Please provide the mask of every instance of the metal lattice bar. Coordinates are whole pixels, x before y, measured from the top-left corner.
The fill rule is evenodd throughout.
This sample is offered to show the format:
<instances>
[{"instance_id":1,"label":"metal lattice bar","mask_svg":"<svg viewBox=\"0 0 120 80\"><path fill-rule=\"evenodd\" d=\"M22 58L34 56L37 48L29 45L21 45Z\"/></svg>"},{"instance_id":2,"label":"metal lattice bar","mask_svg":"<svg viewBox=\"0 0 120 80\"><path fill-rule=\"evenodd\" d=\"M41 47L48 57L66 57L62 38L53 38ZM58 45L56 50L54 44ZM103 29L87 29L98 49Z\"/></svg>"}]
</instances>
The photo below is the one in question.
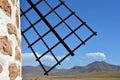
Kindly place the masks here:
<instances>
[{"instance_id":1,"label":"metal lattice bar","mask_svg":"<svg viewBox=\"0 0 120 80\"><path fill-rule=\"evenodd\" d=\"M43 35L44 36L39 37L39 39L38 39L30 45L29 46L29 47L33 45L38 41L41 39L53 30L57 27L63 22L68 19L72 14L73 16L73 13L72 13L69 15L64 19L56 25Z\"/></svg>"},{"instance_id":2,"label":"metal lattice bar","mask_svg":"<svg viewBox=\"0 0 120 80\"><path fill-rule=\"evenodd\" d=\"M30 26L26 29L23 31L21 32L24 33L30 29L31 28L35 26L33 25L35 25L42 20L41 17L40 19L36 21L36 22L31 25L33 26ZM49 15L51 13L56 9L62 5L64 3L62 2L53 9L43 16L45 17ZM25 15L28 11L29 11L34 7L32 7L30 8L24 12L23 12L21 8L21 11L22 12L21 16ZM34 5L36 5L41 2L38 2ZM44 0L40 0L42 1Z\"/></svg>"},{"instance_id":3,"label":"metal lattice bar","mask_svg":"<svg viewBox=\"0 0 120 80\"><path fill-rule=\"evenodd\" d=\"M70 27L65 21L64 19L63 23L72 31L73 31ZM75 33L72 33L82 42L83 42L81 38ZM62 20L61 16L59 16L59 15L56 11L52 11L60 18L58 19ZM53 9L51 5L50 7L50 4L45 0L44 0L45 2L49 7L49 8ZM74 14L76 13L72 12L70 12ZM61 2L62 4L62 1ZM64 2L63 3L64 5ZM70 11L71 11L71 10L70 9Z\"/></svg>"},{"instance_id":4,"label":"metal lattice bar","mask_svg":"<svg viewBox=\"0 0 120 80\"><path fill-rule=\"evenodd\" d=\"M46 47L47 47L54 58L58 63L59 61L58 60L50 49L46 43L43 39L41 39ZM41 36L35 28L34 26L33 28L38 35L40 38ZM37 57L37 59L38 59L38 58Z\"/></svg>"},{"instance_id":5,"label":"metal lattice bar","mask_svg":"<svg viewBox=\"0 0 120 80\"><path fill-rule=\"evenodd\" d=\"M73 56L75 51L83 45L85 45L86 42L95 35L96 35L96 31L95 33L80 17L76 15L76 13L71 10L65 3L65 2L61 0L56 0L60 3L58 4L54 7L52 7L51 3L50 5L48 0L39 0L35 3L32 2L32 0L26 0L29 5L30 5L28 9L24 11L21 8L21 16L22 16L26 19L29 24L29 26L23 30L22 31L23 38L24 38L28 45L28 49L29 47L35 56L36 58L36 60L41 66L45 73L44 74L44 75L48 75L49 72L58 65L69 56L71 55ZM41 61L42 58L49 53L50 51L50 53L53 57L54 59L57 63L54 64L50 69L46 70ZM60 45L64 46L63 47L66 51L66 55L62 58L60 60L54 55L56 54L53 50L58 46ZM35 46L41 41L44 46L48 49L43 52L41 52L41 56L39 56L36 54L33 46ZM53 33L54 36L58 41L54 43L51 47L49 47L50 45L45 41L47 40L43 39L51 33ZM79 41L79 42L72 50L71 47L69 44L67 44L66 40L69 39L72 34L74 35L72 36L77 38L75 39ZM27 15L28 12L31 12L31 10L34 10L37 14L39 17L40 18L33 22L32 22ZM69 11L69 13L68 15L67 13L65 18L62 18L62 16L60 16L59 12L55 11L60 7L63 6ZM43 26L46 27L50 30L45 31L44 34L41 35L40 31L37 30L38 28L36 28L36 24L42 23L42 22L47 26ZM76 32L78 31L82 29L80 28L85 28L92 34L88 34L90 35L84 38L86 39L84 39ZM63 23L67 30L69 30L69 32L64 35L66 36L62 37L59 32L56 31L57 28L61 28L61 26L59 26ZM55 16L59 19L55 25L53 27L48 18L47 17L52 14L52 13L56 14L53 16ZM29 40L31 39L27 38L26 32L27 34L30 30L32 29L35 34L36 32L37 37L36 39L31 41L30 43ZM79 23L79 25L76 25L74 29L71 28L75 26L71 26L69 25L70 21L69 23L65 22L71 18L72 17L74 17ZM42 14L42 12L37 6L37 5L42 4L44 3L50 10L49 11L44 14L46 15ZM42 28L40 26L39 24L39 28ZM40 47L42 46L38 47L41 49ZM42 8L44 8L43 6ZM41 43L40 44L41 46Z\"/></svg>"},{"instance_id":6,"label":"metal lattice bar","mask_svg":"<svg viewBox=\"0 0 120 80\"><path fill-rule=\"evenodd\" d=\"M46 71L43 65L40 60L38 60L39 64L40 64L44 71L45 73ZM22 35L26 41L28 45L30 44L28 40L27 39L23 33ZM35 57L38 58L33 48L31 47L30 47ZM47 73L46 74L47 76Z\"/></svg>"},{"instance_id":7,"label":"metal lattice bar","mask_svg":"<svg viewBox=\"0 0 120 80\"><path fill-rule=\"evenodd\" d=\"M28 40L23 33L22 35L26 41L29 46L30 44ZM35 52L33 48L31 47L30 47L35 57L38 58L38 57ZM46 71L40 60L38 60L39 63L45 72L46 72ZM32 24L29 20L25 14L24 15L25 17L31 25L32 25ZM21 12L24 12L22 10L21 8ZM46 73L46 75L47 75L47 74Z\"/></svg>"},{"instance_id":8,"label":"metal lattice bar","mask_svg":"<svg viewBox=\"0 0 120 80\"><path fill-rule=\"evenodd\" d=\"M67 58L67 57L71 55L69 54L68 54L57 63L47 71L43 74L46 75L54 68L61 62Z\"/></svg>"},{"instance_id":9,"label":"metal lattice bar","mask_svg":"<svg viewBox=\"0 0 120 80\"><path fill-rule=\"evenodd\" d=\"M23 12L22 13L20 16L23 16L24 15L34 7L31 6L30 8ZM39 1L35 4L33 5L37 6L39 3L43 1L44 0L41 0Z\"/></svg>"},{"instance_id":10,"label":"metal lattice bar","mask_svg":"<svg viewBox=\"0 0 120 80\"><path fill-rule=\"evenodd\" d=\"M61 43L62 42L59 42L57 43L47 51L41 55L41 56L36 59L36 61L43 57L45 55L50 51L55 48L55 47ZM66 36L62 39L64 40L67 39L70 35L76 31L81 27L85 24L84 23L82 24L70 33ZM77 48L77 46L75 50L72 51L74 52ZM84 44L85 44L85 42L81 42ZM82 45L82 44L81 43L81 45Z\"/></svg>"},{"instance_id":11,"label":"metal lattice bar","mask_svg":"<svg viewBox=\"0 0 120 80\"><path fill-rule=\"evenodd\" d=\"M62 39L54 29L53 30L52 27L50 24L44 17L40 12L34 5L31 1L28 0L28 3L32 6L33 6L34 9L37 13L39 15L49 28L50 29L52 29L52 32L53 32L55 36L60 40L58 41L62 41L61 42L66 49L67 49L69 53L73 56L74 54L64 41Z\"/></svg>"},{"instance_id":12,"label":"metal lattice bar","mask_svg":"<svg viewBox=\"0 0 120 80\"><path fill-rule=\"evenodd\" d=\"M27 16L24 14L25 17L28 21L32 27L39 37L41 37L41 36L32 24L29 20ZM50 52L57 62L58 62L58 60L55 56L51 50L50 51ZM47 48L49 49L48 45L47 45L43 39L41 39ZM21 9L21 11L22 11L22 10ZM29 45L30 45L30 44L29 43ZM30 48L31 48L31 47L30 46Z\"/></svg>"},{"instance_id":13,"label":"metal lattice bar","mask_svg":"<svg viewBox=\"0 0 120 80\"><path fill-rule=\"evenodd\" d=\"M84 40L84 42L80 44L72 51L75 51L76 50L84 44L85 44L85 42L86 42L95 35L96 35L96 32L93 33L93 34L89 36L86 40Z\"/></svg>"}]
</instances>

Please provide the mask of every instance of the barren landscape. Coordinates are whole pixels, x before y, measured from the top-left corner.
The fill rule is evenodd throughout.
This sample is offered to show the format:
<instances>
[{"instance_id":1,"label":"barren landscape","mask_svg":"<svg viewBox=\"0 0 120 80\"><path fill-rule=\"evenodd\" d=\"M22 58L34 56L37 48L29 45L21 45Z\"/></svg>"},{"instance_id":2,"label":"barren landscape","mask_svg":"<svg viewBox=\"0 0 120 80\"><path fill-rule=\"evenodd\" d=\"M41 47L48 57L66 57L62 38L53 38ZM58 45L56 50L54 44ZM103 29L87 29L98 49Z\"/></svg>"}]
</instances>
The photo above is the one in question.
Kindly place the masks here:
<instances>
[{"instance_id":1,"label":"barren landscape","mask_svg":"<svg viewBox=\"0 0 120 80\"><path fill-rule=\"evenodd\" d=\"M120 78L24 78L26 79L22 79L25 80L120 80Z\"/></svg>"},{"instance_id":2,"label":"barren landscape","mask_svg":"<svg viewBox=\"0 0 120 80\"><path fill-rule=\"evenodd\" d=\"M72 76L74 75L70 76L66 75L68 76L48 76L36 77L32 77L26 76L28 77L23 77L23 80L120 80L120 72L94 72L96 73L92 73L80 75Z\"/></svg>"}]
</instances>

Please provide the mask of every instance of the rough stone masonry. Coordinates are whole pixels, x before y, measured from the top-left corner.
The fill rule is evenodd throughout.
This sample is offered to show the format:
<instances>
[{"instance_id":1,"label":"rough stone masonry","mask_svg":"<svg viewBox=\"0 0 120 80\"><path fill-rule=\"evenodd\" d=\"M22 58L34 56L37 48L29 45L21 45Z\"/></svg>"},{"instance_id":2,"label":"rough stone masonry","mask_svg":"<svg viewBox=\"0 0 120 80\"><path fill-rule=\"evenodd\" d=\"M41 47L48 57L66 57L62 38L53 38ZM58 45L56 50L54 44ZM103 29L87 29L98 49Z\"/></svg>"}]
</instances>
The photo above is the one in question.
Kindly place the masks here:
<instances>
[{"instance_id":1,"label":"rough stone masonry","mask_svg":"<svg viewBox=\"0 0 120 80\"><path fill-rule=\"evenodd\" d=\"M21 34L20 30L21 32L20 25L20 15L19 4L19 0L0 0L0 80L22 80L21 71Z\"/></svg>"}]
</instances>

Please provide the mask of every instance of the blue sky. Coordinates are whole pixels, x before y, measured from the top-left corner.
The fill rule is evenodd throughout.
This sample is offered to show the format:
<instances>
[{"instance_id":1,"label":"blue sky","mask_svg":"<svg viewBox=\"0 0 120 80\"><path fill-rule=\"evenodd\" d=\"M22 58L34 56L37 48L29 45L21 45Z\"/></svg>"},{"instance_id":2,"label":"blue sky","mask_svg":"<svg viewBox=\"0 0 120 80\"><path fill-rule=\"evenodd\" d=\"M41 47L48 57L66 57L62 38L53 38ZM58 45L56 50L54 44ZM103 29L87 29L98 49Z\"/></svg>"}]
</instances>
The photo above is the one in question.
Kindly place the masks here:
<instances>
[{"instance_id":1,"label":"blue sky","mask_svg":"<svg viewBox=\"0 0 120 80\"><path fill-rule=\"evenodd\" d=\"M93 38L88 41L85 46L80 47L75 53L75 56L67 58L66 60L61 63L63 64L57 67L61 68L70 68L73 66L83 66L88 64L92 62L97 60L100 61L105 61L112 64L119 65L120 65L120 44L120 36L119 38L120 31L120 27L119 29L120 23L120 4L119 6L120 0L64 0L67 5L74 11L75 11L77 15L85 21L86 21L89 26L95 31L96 31L98 35L93 37ZM23 38L22 39L22 47L23 65L38 65L37 61L36 63L34 57L34 56L30 50L30 49L27 48L27 45ZM42 61L43 63L47 65L51 65L55 63L53 60L53 59L49 54L43 58ZM21 18L21 28L24 29L26 25L29 25L23 20L25 19ZM56 54L57 58L60 59L63 57L64 53L62 54ZM22 2L25 0L21 0L22 8L26 8L25 5L27 6L28 5ZM30 36L34 34L30 34L26 34L31 38L31 40L36 38L36 36ZM39 54L37 55L42 55L38 53L40 52L38 51L35 52ZM37 17L35 17L31 19L37 19ZM35 47L36 49L36 50L40 47ZM55 41L54 39L53 43ZM36 0L32 0L34 1ZM46 28L45 30L47 30ZM51 42L50 44L52 44ZM73 24L74 26L74 23ZM44 51L44 48L43 49ZM48 62L49 61L51 62Z\"/></svg>"}]
</instances>

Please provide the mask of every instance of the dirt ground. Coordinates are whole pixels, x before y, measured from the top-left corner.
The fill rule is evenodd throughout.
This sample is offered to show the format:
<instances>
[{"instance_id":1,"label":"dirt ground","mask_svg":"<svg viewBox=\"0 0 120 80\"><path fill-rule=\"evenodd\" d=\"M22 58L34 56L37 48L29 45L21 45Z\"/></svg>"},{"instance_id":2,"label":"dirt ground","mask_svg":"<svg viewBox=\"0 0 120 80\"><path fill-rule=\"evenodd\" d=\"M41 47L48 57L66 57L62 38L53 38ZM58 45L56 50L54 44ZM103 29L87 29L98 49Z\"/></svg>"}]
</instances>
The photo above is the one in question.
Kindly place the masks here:
<instances>
[{"instance_id":1,"label":"dirt ground","mask_svg":"<svg viewBox=\"0 0 120 80\"><path fill-rule=\"evenodd\" d=\"M66 78L54 77L40 77L38 78L23 78L23 80L120 80L120 78Z\"/></svg>"},{"instance_id":2,"label":"dirt ground","mask_svg":"<svg viewBox=\"0 0 120 80\"><path fill-rule=\"evenodd\" d=\"M120 80L120 72L99 72L95 73L97 72L93 73L79 75L73 75L59 76L40 76L42 77L38 76L29 76L31 75L25 76L24 75L23 80Z\"/></svg>"}]
</instances>

